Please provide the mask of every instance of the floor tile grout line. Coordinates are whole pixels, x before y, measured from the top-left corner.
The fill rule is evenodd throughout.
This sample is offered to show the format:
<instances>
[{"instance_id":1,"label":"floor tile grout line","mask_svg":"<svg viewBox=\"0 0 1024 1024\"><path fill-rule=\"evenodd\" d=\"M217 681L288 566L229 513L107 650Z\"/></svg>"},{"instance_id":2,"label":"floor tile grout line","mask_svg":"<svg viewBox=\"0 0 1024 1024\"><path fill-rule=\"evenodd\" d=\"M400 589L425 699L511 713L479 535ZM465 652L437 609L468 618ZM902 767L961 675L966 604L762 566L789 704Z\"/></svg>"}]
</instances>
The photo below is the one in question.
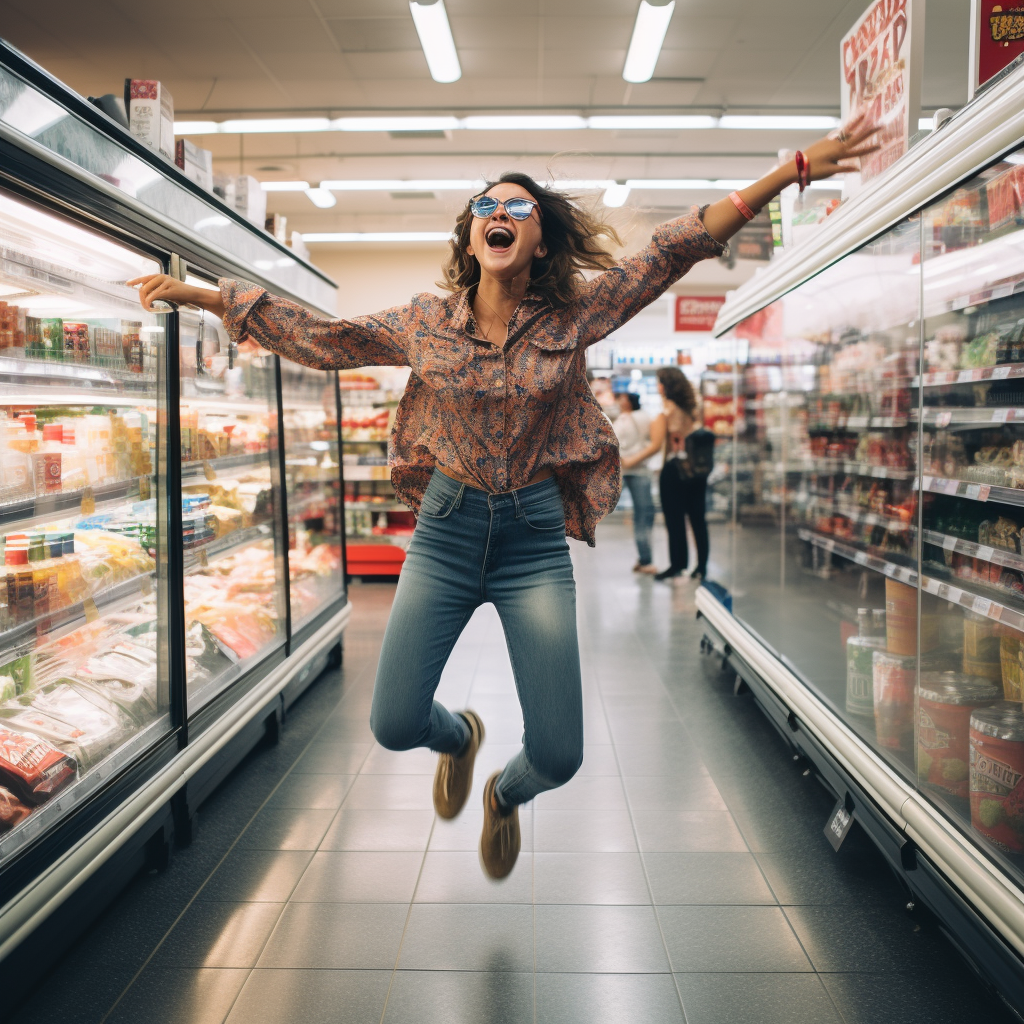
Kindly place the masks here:
<instances>
[{"instance_id":1,"label":"floor tile grout line","mask_svg":"<svg viewBox=\"0 0 1024 1024\"><path fill-rule=\"evenodd\" d=\"M680 987L672 968L673 966L659 912L654 900L653 891L645 861L642 853L631 804L622 773L616 744L612 738L613 755L619 770L619 780L626 806L635 843L651 905L663 946L667 965L672 978L684 1024L687 1017ZM606 727L611 738L611 724L603 692L598 684L596 691L605 720Z\"/></svg>"},{"instance_id":2,"label":"floor tile grout line","mask_svg":"<svg viewBox=\"0 0 1024 1024\"><path fill-rule=\"evenodd\" d=\"M108 1010L100 1020L99 1024L105 1024L142 974L150 964L167 939L199 897L216 872L235 849L256 818L260 814L293 771L295 766L327 725L328 717L319 726L289 767L243 827L223 855L214 866L181 911L162 936L144 962L133 976ZM301 880L301 874L282 905L281 913L271 932L271 936L276 928L293 892ZM248 973L232 1003L222 1020L226 1020L243 988L254 968L248 968ZM352 686L356 687L368 669L368 664L360 672L353 681ZM340 667L336 671L343 674L344 668Z\"/></svg>"},{"instance_id":3,"label":"floor tile grout line","mask_svg":"<svg viewBox=\"0 0 1024 1024\"><path fill-rule=\"evenodd\" d=\"M412 911L416 902L416 894L421 881L437 818L435 813L424 849L415 885L410 899L406 917L389 983L381 1013L380 1024L384 1024L385 1017L390 996L398 970L404 943Z\"/></svg>"}]
</instances>

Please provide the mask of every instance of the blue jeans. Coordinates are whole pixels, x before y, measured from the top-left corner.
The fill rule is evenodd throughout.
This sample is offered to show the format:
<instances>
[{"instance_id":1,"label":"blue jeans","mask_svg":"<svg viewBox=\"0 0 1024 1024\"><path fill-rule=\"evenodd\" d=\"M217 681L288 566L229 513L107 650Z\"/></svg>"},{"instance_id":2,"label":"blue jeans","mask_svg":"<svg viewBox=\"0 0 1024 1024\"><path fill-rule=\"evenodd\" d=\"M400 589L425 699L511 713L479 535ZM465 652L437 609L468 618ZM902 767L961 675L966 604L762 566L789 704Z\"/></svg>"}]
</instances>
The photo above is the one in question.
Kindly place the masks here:
<instances>
[{"instance_id":1,"label":"blue jeans","mask_svg":"<svg viewBox=\"0 0 1024 1024\"><path fill-rule=\"evenodd\" d=\"M623 474L623 482L631 496L634 508L633 515L633 523L634 537L638 553L639 564L645 566L652 563L652 556L650 538L655 516L650 476L646 474Z\"/></svg>"},{"instance_id":2,"label":"blue jeans","mask_svg":"<svg viewBox=\"0 0 1024 1024\"><path fill-rule=\"evenodd\" d=\"M465 721L433 699L445 665L456 642L477 606L493 602L503 625L524 720L523 748L508 762L497 783L497 794L505 805L518 805L573 778L583 759L582 691L576 622L575 589L560 492L554 477L509 493L492 494L457 482L435 469L423 500L417 524L402 570L382 646L372 702L371 727L379 744L394 751L422 747L444 753L459 753L469 736Z\"/></svg>"}]
</instances>

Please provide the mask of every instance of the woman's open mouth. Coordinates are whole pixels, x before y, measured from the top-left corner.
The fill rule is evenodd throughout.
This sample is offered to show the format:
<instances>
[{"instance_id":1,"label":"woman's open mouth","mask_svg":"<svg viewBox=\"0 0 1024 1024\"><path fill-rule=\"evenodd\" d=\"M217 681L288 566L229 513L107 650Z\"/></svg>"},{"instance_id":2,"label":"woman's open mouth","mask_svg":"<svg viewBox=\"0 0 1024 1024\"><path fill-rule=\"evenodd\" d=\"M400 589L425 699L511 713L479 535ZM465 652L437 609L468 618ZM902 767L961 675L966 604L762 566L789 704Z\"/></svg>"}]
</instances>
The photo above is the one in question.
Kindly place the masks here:
<instances>
[{"instance_id":1,"label":"woman's open mouth","mask_svg":"<svg viewBox=\"0 0 1024 1024\"><path fill-rule=\"evenodd\" d=\"M489 248L493 250L502 252L506 251L511 247L515 240L513 233L507 228L500 226L494 226L486 232L485 239Z\"/></svg>"}]
</instances>

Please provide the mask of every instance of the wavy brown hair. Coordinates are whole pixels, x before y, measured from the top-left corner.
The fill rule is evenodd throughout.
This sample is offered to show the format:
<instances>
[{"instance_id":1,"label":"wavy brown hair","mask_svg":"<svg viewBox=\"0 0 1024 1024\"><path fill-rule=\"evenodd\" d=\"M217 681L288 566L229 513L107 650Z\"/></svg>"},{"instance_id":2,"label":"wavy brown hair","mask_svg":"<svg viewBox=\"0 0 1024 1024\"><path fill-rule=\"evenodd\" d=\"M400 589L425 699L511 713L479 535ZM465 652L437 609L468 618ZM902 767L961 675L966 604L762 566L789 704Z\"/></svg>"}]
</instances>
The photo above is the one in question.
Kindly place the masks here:
<instances>
[{"instance_id":1,"label":"wavy brown hair","mask_svg":"<svg viewBox=\"0 0 1024 1024\"><path fill-rule=\"evenodd\" d=\"M691 417L695 415L697 404L695 392L690 382L682 371L672 366L666 366L658 369L656 375L659 382L662 386L666 397Z\"/></svg>"},{"instance_id":2,"label":"wavy brown hair","mask_svg":"<svg viewBox=\"0 0 1024 1024\"><path fill-rule=\"evenodd\" d=\"M540 210L543 240L548 252L543 258L533 258L530 286L556 306L568 304L577 294L583 282L582 270L608 270L616 261L601 240L621 245L621 240L615 229L580 206L576 198L542 186L525 173L507 172L496 181L487 183L480 196L499 183L511 183L522 187L537 201ZM480 267L476 257L467 253L473 216L468 203L457 219L450 245L451 251L443 267L443 278L437 285L451 291L458 291L479 283Z\"/></svg>"}]
</instances>

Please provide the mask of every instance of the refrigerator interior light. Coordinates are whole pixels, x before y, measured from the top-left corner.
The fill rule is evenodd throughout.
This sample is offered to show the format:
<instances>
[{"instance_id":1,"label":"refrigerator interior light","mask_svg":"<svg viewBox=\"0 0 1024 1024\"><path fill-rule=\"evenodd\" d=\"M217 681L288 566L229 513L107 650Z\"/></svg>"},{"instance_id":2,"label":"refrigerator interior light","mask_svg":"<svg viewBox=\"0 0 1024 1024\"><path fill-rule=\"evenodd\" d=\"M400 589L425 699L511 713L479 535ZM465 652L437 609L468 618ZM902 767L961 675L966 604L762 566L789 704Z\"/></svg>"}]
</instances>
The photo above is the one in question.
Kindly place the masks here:
<instances>
[{"instance_id":1,"label":"refrigerator interior light","mask_svg":"<svg viewBox=\"0 0 1024 1024\"><path fill-rule=\"evenodd\" d=\"M461 68L450 25L443 0L420 3L410 0L410 10L431 77L439 83L452 83L461 78Z\"/></svg>"},{"instance_id":2,"label":"refrigerator interior light","mask_svg":"<svg viewBox=\"0 0 1024 1024\"><path fill-rule=\"evenodd\" d=\"M476 115L463 118L460 126L469 130L574 130L587 128L587 119L578 115Z\"/></svg>"},{"instance_id":3,"label":"refrigerator interior light","mask_svg":"<svg viewBox=\"0 0 1024 1024\"><path fill-rule=\"evenodd\" d=\"M221 123L218 130L223 133L233 134L238 133L314 132L327 131L332 127L329 118L313 118L244 119L230 120Z\"/></svg>"},{"instance_id":4,"label":"refrigerator interior light","mask_svg":"<svg viewBox=\"0 0 1024 1024\"><path fill-rule=\"evenodd\" d=\"M663 43L675 6L675 0L668 3L655 5L645 0L641 0L622 73L623 80L632 83L641 83L649 81L653 76Z\"/></svg>"}]
</instances>

